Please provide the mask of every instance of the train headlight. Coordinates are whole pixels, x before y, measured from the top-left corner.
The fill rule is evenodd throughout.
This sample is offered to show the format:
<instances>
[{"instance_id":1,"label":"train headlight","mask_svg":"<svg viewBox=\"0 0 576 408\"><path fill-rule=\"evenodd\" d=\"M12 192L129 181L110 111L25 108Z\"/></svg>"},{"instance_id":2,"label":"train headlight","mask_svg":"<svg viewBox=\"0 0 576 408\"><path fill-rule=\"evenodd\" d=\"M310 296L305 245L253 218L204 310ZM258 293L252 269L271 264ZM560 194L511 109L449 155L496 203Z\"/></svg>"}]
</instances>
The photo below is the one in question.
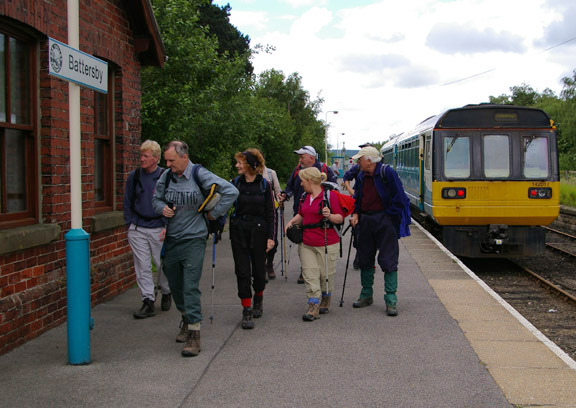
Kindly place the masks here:
<instances>
[{"instance_id":1,"label":"train headlight","mask_svg":"<svg viewBox=\"0 0 576 408\"><path fill-rule=\"evenodd\" d=\"M455 187L452 187L448 188L443 188L442 191L442 198L447 199L462 199L466 198L466 190L465 188Z\"/></svg>"},{"instance_id":2,"label":"train headlight","mask_svg":"<svg viewBox=\"0 0 576 408\"><path fill-rule=\"evenodd\" d=\"M531 199L548 199L552 198L552 188L548 187L530 187L528 190L528 197Z\"/></svg>"}]
</instances>

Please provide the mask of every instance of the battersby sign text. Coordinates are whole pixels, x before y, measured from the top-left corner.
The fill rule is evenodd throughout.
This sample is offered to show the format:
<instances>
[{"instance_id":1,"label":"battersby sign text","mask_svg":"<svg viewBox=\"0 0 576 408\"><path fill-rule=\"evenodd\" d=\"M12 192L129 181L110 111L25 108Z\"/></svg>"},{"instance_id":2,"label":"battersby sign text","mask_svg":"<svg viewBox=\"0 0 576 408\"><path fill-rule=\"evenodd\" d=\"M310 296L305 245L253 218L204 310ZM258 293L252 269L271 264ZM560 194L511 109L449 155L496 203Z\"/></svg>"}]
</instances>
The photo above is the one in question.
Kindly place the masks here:
<instances>
[{"instance_id":1,"label":"battersby sign text","mask_svg":"<svg viewBox=\"0 0 576 408\"><path fill-rule=\"evenodd\" d=\"M106 62L92 56L51 38L49 38L49 73L62 79L76 83L103 93L107 93L108 77L108 67Z\"/></svg>"}]
</instances>

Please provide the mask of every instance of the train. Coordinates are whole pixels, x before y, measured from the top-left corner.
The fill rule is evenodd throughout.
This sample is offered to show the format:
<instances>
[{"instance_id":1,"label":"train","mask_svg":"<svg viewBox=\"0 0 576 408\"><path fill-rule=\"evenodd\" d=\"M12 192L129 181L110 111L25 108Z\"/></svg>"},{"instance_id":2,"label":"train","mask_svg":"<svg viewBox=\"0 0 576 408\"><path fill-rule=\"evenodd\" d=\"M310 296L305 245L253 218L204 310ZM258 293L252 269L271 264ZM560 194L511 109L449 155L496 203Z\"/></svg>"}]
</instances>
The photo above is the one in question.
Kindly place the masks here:
<instances>
[{"instance_id":1,"label":"train","mask_svg":"<svg viewBox=\"0 0 576 408\"><path fill-rule=\"evenodd\" d=\"M544 110L510 105L478 104L450 109L422 121L411 130L391 137L381 148L383 162L394 167L400 178L410 201L413 217L432 229L444 246L457 256L476 258L502 257L511 258L541 254L545 249L545 230L539 226L551 224L559 215L559 174L557 140L557 127Z\"/></svg>"}]
</instances>

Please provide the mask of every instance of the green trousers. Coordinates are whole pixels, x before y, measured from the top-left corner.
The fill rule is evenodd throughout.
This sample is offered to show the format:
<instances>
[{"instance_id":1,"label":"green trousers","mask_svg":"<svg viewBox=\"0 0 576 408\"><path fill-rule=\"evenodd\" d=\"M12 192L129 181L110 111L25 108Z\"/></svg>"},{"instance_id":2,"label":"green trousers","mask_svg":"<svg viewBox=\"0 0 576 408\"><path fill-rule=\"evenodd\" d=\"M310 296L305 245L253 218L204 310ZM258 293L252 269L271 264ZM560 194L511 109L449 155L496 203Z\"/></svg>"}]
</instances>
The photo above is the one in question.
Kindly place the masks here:
<instances>
[{"instance_id":1,"label":"green trousers","mask_svg":"<svg viewBox=\"0 0 576 408\"><path fill-rule=\"evenodd\" d=\"M384 274L384 278L385 294L384 298L386 305L395 306L397 302L397 298L396 294L397 290L397 270L395 270ZM361 269L361 281L362 289L360 294L360 298L366 298L373 297L373 289L375 268Z\"/></svg>"},{"instance_id":2,"label":"green trousers","mask_svg":"<svg viewBox=\"0 0 576 408\"><path fill-rule=\"evenodd\" d=\"M168 279L173 299L177 309L181 312L187 323L192 324L198 323L202 321L201 305L201 292L199 288L199 284L202 273L203 262L206 243L206 238L197 238L186 240L175 240L168 237L165 242L166 248L165 257L163 263L164 273Z\"/></svg>"}]
</instances>

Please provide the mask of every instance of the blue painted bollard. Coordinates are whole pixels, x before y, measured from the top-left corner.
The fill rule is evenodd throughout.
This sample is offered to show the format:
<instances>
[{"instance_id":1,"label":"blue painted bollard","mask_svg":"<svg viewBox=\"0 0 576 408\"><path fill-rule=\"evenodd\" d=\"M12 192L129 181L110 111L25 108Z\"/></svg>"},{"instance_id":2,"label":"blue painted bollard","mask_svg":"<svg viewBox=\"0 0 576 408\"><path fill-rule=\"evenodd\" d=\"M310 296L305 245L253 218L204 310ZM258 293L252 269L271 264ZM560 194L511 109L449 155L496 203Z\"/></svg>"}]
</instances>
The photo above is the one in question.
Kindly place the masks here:
<instances>
[{"instance_id":1,"label":"blue painted bollard","mask_svg":"<svg viewBox=\"0 0 576 408\"><path fill-rule=\"evenodd\" d=\"M82 229L72 229L65 234L66 246L67 290L67 325L68 359L69 364L76 365L90 364L90 330L93 325L90 314L91 301L90 296L90 266L89 243L89 234Z\"/></svg>"}]
</instances>

